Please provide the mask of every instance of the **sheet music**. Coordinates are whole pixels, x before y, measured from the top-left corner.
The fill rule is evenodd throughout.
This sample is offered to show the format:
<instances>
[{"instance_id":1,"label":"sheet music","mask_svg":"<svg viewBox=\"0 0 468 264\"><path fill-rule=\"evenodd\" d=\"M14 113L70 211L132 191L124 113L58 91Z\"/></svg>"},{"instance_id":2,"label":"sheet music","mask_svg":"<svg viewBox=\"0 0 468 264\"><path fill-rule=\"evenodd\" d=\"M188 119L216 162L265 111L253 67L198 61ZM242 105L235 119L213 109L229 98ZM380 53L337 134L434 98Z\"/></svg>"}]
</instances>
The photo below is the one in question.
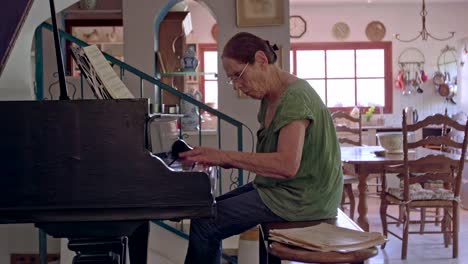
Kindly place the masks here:
<instances>
[{"instance_id":1,"label":"sheet music","mask_svg":"<svg viewBox=\"0 0 468 264\"><path fill-rule=\"evenodd\" d=\"M94 95L98 99L111 99L110 95L106 92L104 87L93 67L92 67L83 50L79 47L71 46L71 54L77 65L79 67L81 76L87 80Z\"/></svg>"},{"instance_id":2,"label":"sheet music","mask_svg":"<svg viewBox=\"0 0 468 264\"><path fill-rule=\"evenodd\" d=\"M115 72L96 45L92 45L87 47L83 47L82 49L92 67L97 74L105 89L104 90L109 94L111 98L115 99L130 98L134 98L133 94L129 90L126 86L120 79ZM103 98L107 97L101 95Z\"/></svg>"}]
</instances>

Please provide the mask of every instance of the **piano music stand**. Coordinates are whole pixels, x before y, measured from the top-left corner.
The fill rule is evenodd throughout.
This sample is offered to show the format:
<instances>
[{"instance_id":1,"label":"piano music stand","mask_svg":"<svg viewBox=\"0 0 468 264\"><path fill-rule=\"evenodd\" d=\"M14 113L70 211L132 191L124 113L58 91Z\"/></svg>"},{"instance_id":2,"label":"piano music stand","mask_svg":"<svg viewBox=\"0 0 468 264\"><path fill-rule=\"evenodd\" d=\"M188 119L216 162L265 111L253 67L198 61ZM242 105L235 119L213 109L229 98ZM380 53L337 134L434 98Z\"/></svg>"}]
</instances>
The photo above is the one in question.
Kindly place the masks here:
<instances>
[{"instance_id":1,"label":"piano music stand","mask_svg":"<svg viewBox=\"0 0 468 264\"><path fill-rule=\"evenodd\" d=\"M80 69L80 73L84 76L88 83L93 93L97 99L112 99L112 97L107 90L104 85L93 66L92 66L90 62L84 53L83 49L80 47L74 47L70 47L72 57L75 61Z\"/></svg>"}]
</instances>

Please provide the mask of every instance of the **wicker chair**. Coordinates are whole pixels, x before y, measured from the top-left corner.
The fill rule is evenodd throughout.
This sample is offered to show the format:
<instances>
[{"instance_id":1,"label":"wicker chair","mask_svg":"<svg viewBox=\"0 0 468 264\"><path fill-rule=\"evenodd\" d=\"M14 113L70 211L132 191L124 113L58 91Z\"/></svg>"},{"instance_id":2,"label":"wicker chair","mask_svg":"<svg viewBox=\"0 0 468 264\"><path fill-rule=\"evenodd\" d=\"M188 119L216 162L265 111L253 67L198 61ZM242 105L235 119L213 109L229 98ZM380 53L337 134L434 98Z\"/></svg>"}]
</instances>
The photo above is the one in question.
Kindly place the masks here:
<instances>
[{"instance_id":1,"label":"wicker chair","mask_svg":"<svg viewBox=\"0 0 468 264\"><path fill-rule=\"evenodd\" d=\"M434 233L443 233L445 245L448 248L449 242L453 242L453 259L458 256L459 201L461 181L467 145L468 122L464 124L460 124L445 115L436 114L414 124L406 124L406 117L403 111L403 164L385 167L383 174L380 214L383 228L383 235L391 234L402 240L402 249L401 258L406 260L409 234ZM410 219L410 209L440 208L443 213L440 230L428 230L409 231L410 224L421 224L421 219L415 220ZM439 125L463 132L463 142L456 142L447 135L435 136L430 136L414 142L408 142L408 133L434 125ZM409 157L414 149L426 145L443 145L452 149L456 154L451 154L441 151L409 162ZM386 177L387 173L396 173L400 179L400 187L386 189ZM399 206L401 216L394 216L388 213L387 208L392 205ZM442 182L444 187L435 189L425 188L429 181ZM402 236L387 227L392 224L403 225ZM423 218L425 223L435 222Z\"/></svg>"}]
</instances>

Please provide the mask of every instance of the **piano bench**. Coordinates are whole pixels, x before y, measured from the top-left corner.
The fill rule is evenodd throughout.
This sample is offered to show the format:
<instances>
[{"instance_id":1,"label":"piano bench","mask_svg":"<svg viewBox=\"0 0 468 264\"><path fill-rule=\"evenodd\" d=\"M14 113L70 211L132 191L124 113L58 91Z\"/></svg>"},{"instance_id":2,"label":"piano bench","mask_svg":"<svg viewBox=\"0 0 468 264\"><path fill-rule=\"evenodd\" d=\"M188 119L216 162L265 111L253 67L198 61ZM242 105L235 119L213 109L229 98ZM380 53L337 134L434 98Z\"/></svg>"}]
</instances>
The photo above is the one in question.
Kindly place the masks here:
<instances>
[{"instance_id":1,"label":"piano bench","mask_svg":"<svg viewBox=\"0 0 468 264\"><path fill-rule=\"evenodd\" d=\"M311 226L319 224L323 222L336 225L340 227L361 231L364 231L340 209L339 208L337 218L324 220L301 222L279 222L262 224L259 232L260 234L259 252L260 264L280 264L282 260L295 261L295 263L364 263L364 261L378 254L378 251L376 247L372 247L367 249L355 251L347 253L333 252L325 252L313 251L290 246L277 242L268 240L268 234L270 229L278 229L299 228Z\"/></svg>"}]
</instances>

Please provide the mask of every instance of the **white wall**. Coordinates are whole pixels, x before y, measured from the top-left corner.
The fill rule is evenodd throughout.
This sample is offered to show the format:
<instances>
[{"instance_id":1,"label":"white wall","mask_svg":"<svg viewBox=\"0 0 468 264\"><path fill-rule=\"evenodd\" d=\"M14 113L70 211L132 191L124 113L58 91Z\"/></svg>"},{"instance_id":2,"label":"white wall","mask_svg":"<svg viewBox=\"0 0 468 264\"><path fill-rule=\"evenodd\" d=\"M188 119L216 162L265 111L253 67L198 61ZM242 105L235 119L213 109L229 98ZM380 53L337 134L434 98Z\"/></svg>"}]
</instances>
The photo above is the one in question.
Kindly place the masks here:
<instances>
[{"instance_id":1,"label":"white wall","mask_svg":"<svg viewBox=\"0 0 468 264\"><path fill-rule=\"evenodd\" d=\"M466 14L468 10L468 4L464 3L430 4L426 5L428 13L426 24L428 31L435 36L443 37L448 36L448 31L456 31L455 37L448 41L441 41L429 40L425 42L420 40L410 43L403 43L395 40L392 35L399 32L402 38L408 39L416 36L422 27L421 20L419 13L421 8L420 4L400 4L371 4L334 6L330 5L309 5L303 4L290 7L290 15L302 15L308 23L308 30L302 38L291 40L295 42L321 42L336 41L333 37L331 31L333 25L341 21L347 23L350 28L350 37L345 41L368 41L365 32L366 25L373 20L379 20L385 25L387 33L383 41L393 41L393 75L395 80L398 70L398 58L401 52L409 47L416 47L424 54L425 58L424 68L430 79L422 86L424 93L407 96L403 96L398 88L393 90L393 115L386 115L387 124L401 125L401 110L405 107L411 105L418 109L420 118L436 112L443 112L447 105L450 114L455 112L459 109L459 105L447 104L445 99L436 94L432 81L432 76L437 67L437 60L441 50L447 45L457 47L457 41L468 36L468 28L465 26L468 22ZM455 99L460 101L459 94Z\"/></svg>"},{"instance_id":2,"label":"white wall","mask_svg":"<svg viewBox=\"0 0 468 264\"><path fill-rule=\"evenodd\" d=\"M31 49L34 32L37 26L48 18L50 18L50 12L48 0L36 0L31 8L30 12L25 21L23 27L13 48L3 73L0 77L0 100L33 100L34 96L32 74L30 57L31 55ZM59 12L78 0L63 0L56 3L56 11Z\"/></svg>"},{"instance_id":3,"label":"white wall","mask_svg":"<svg viewBox=\"0 0 468 264\"><path fill-rule=\"evenodd\" d=\"M461 57L461 61L465 64L459 68L459 77L460 75L459 82L459 104L460 110L462 110L468 113L468 55L467 51L468 45L468 38L464 38L459 41L458 50L459 53Z\"/></svg>"},{"instance_id":4,"label":"white wall","mask_svg":"<svg viewBox=\"0 0 468 264\"><path fill-rule=\"evenodd\" d=\"M0 225L0 263L10 263L10 254L14 253L37 254L39 253L38 240L39 242L38 233L38 229L31 224L14 224L12 225ZM60 253L60 244L59 240L54 238L48 237L48 243L47 245L48 253Z\"/></svg>"},{"instance_id":5,"label":"white wall","mask_svg":"<svg viewBox=\"0 0 468 264\"><path fill-rule=\"evenodd\" d=\"M210 12L211 10L201 3L193 0L187 2L188 11L191 13L193 31L187 36L186 41L188 43L216 43L212 36L211 31L212 26L217 23L214 15Z\"/></svg>"}]
</instances>

